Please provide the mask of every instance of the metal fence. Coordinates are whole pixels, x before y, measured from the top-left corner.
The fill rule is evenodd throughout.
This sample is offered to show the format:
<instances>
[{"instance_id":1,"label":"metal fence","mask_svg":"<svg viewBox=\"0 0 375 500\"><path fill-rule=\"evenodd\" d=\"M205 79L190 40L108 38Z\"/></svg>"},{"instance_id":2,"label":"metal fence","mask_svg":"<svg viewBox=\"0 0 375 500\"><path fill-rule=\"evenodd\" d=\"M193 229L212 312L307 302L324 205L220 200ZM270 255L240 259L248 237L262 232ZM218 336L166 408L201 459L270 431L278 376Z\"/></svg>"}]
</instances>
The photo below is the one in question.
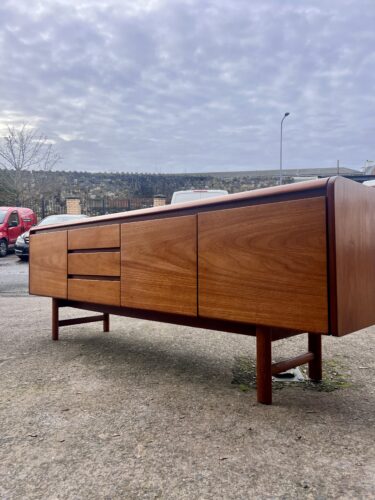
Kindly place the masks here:
<instances>
[{"instance_id":1,"label":"metal fence","mask_svg":"<svg viewBox=\"0 0 375 500\"><path fill-rule=\"evenodd\" d=\"M81 206L81 213L89 216L93 216L109 214L151 207L153 206L153 198L135 198L119 199L114 199L102 198L90 199L80 198ZM59 199L49 198L47 199L24 199L21 205L30 208L37 214L38 221L49 215L60 214L66 213L66 199Z\"/></svg>"},{"instance_id":2,"label":"metal fence","mask_svg":"<svg viewBox=\"0 0 375 500\"><path fill-rule=\"evenodd\" d=\"M82 212L90 216L110 214L120 212L134 210L142 208L147 208L153 206L153 198L138 198L116 199L111 199L104 198L100 199L89 199L81 201L82 208Z\"/></svg>"}]
</instances>

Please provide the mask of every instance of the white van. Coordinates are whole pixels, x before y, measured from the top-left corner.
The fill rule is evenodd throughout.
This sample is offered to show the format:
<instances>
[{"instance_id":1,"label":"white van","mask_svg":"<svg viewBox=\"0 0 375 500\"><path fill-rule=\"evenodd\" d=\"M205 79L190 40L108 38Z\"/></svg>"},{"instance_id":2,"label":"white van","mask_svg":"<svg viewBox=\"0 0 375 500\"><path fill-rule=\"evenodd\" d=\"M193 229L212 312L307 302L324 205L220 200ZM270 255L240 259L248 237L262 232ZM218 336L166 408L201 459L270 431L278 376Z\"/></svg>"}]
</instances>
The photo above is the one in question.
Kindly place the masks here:
<instances>
[{"instance_id":1,"label":"white van","mask_svg":"<svg viewBox=\"0 0 375 500\"><path fill-rule=\"evenodd\" d=\"M171 204L181 203L216 197L221 196L228 195L228 191L224 190L217 190L199 189L192 190L178 191L174 192L172 197Z\"/></svg>"}]
</instances>

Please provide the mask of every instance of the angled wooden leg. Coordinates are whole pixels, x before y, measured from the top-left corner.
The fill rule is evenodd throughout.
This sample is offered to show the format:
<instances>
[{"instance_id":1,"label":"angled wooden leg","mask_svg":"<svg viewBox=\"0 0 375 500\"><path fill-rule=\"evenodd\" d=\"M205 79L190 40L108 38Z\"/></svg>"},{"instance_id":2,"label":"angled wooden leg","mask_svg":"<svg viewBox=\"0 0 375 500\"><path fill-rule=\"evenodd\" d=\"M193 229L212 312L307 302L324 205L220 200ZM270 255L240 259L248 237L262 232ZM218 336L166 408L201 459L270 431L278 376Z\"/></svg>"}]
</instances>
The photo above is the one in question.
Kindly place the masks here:
<instances>
[{"instance_id":1,"label":"angled wooden leg","mask_svg":"<svg viewBox=\"0 0 375 500\"><path fill-rule=\"evenodd\" d=\"M58 299L54 298L52 298L52 340L57 341L58 341L59 335L59 304Z\"/></svg>"},{"instance_id":2,"label":"angled wooden leg","mask_svg":"<svg viewBox=\"0 0 375 500\"><path fill-rule=\"evenodd\" d=\"M308 351L314 354L314 358L309 362L308 367L308 373L310 379L317 382L322 380L322 339L321 335L308 333Z\"/></svg>"},{"instance_id":3,"label":"angled wooden leg","mask_svg":"<svg viewBox=\"0 0 375 500\"><path fill-rule=\"evenodd\" d=\"M270 328L257 326L256 330L257 352L256 360L257 374L257 402L265 404L272 404L272 334Z\"/></svg>"},{"instance_id":4,"label":"angled wooden leg","mask_svg":"<svg viewBox=\"0 0 375 500\"><path fill-rule=\"evenodd\" d=\"M103 316L103 332L109 332L110 330L110 324L109 315L108 313L104 313Z\"/></svg>"}]
</instances>

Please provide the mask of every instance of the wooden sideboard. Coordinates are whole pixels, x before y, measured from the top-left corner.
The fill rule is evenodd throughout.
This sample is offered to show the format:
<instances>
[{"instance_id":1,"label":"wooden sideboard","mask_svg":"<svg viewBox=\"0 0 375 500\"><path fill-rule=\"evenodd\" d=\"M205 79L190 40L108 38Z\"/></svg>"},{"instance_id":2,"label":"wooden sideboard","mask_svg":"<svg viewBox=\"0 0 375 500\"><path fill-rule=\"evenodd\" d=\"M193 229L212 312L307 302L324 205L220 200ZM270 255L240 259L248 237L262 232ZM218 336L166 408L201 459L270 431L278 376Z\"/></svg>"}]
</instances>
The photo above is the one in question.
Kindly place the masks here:
<instances>
[{"instance_id":1,"label":"wooden sideboard","mask_svg":"<svg viewBox=\"0 0 375 500\"><path fill-rule=\"evenodd\" d=\"M201 201L102 216L56 226L36 227L30 231L30 293L53 297L54 338L58 339L58 326L74 324L73 320L58 320L58 308L68 306L102 312L106 331L109 327L108 314L116 314L220 330L257 336L258 401L271 403L271 375L282 369L308 362L311 377L315 380L321 379L321 335L341 336L375 324L375 194L375 190L340 177L325 179L263 189ZM271 341L304 332L309 332L308 352L279 366L271 363ZM99 318L90 317L85 322Z\"/></svg>"}]
</instances>

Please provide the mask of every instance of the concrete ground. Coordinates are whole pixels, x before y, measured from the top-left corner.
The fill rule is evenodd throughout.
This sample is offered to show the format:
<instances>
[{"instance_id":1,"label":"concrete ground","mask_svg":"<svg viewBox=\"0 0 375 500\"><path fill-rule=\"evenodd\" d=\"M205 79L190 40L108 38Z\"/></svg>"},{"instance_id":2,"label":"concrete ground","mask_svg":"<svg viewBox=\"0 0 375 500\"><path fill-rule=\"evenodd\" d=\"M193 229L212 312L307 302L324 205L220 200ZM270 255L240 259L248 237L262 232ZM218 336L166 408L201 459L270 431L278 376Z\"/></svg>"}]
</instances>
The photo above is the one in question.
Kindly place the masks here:
<instances>
[{"instance_id":1,"label":"concrete ground","mask_svg":"<svg viewBox=\"0 0 375 500\"><path fill-rule=\"evenodd\" d=\"M319 392L299 383L274 391L274 406L257 405L253 386L246 392L232 382L238 358L254 360L256 342L250 337L115 317L111 317L111 333L102 333L100 323L62 328L60 342L50 341L50 299L27 296L27 266L11 255L0 261L0 304L2 325L0 343L0 498L5 499L166 499L375 498L375 392L374 381L375 359L375 327L338 339L324 337L323 350L327 366L334 366L338 378L345 372L346 384L332 392ZM275 358L299 354L306 348L306 335L275 343ZM77 311L62 310L64 318L77 315Z\"/></svg>"}]
</instances>

